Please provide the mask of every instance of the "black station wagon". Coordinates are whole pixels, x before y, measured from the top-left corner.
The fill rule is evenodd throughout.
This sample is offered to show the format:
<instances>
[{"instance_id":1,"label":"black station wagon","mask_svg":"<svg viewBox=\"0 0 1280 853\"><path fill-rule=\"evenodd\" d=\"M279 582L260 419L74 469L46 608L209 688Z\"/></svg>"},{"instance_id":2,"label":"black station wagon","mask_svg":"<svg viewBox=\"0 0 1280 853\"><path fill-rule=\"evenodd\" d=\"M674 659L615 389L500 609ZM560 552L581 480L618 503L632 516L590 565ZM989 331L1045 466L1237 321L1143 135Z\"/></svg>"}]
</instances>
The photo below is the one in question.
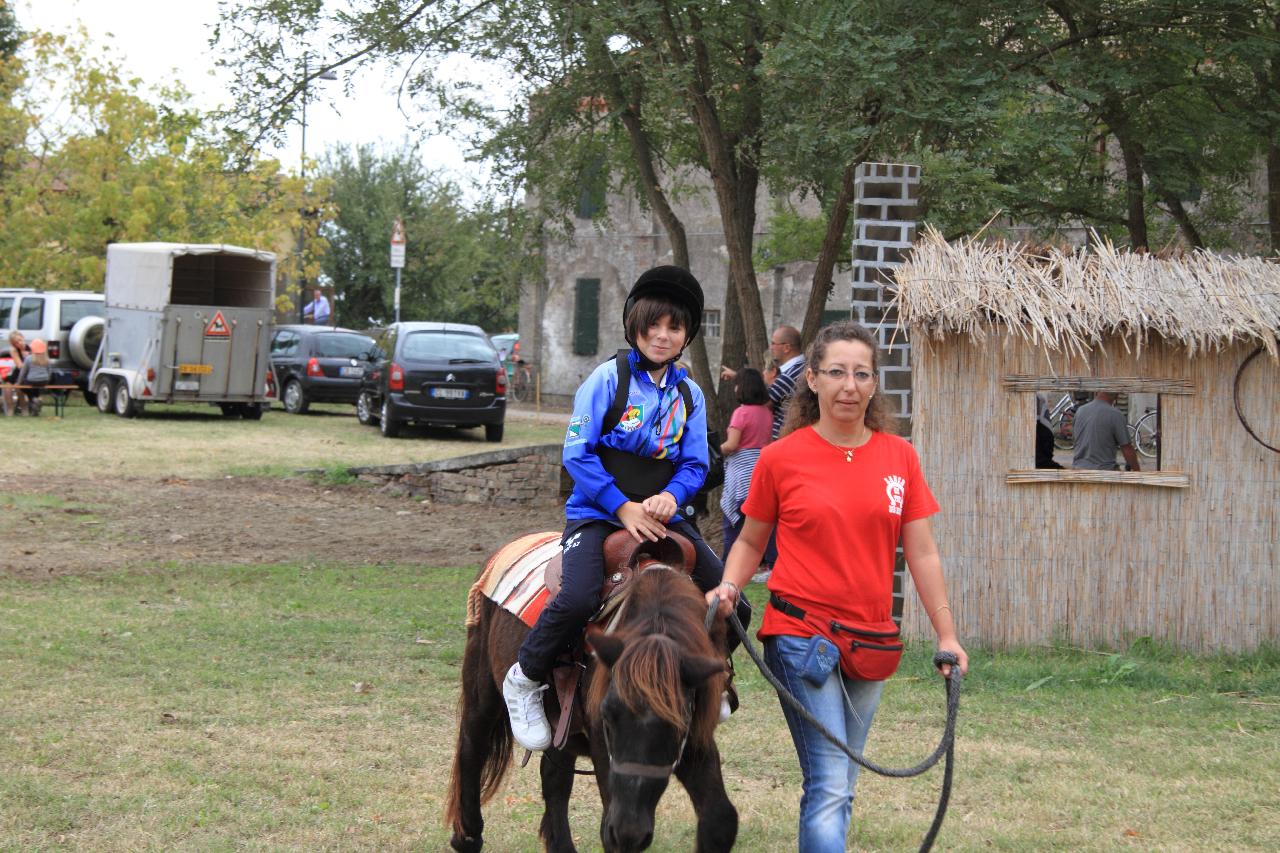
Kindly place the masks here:
<instances>
[{"instance_id":1,"label":"black station wagon","mask_svg":"<svg viewBox=\"0 0 1280 853\"><path fill-rule=\"evenodd\" d=\"M364 375L372 366L376 355L373 338L351 330L325 326L287 325L276 327L271 340L270 356L281 391L281 399L287 412L294 414L305 413L311 403L357 403Z\"/></svg>"},{"instance_id":2,"label":"black station wagon","mask_svg":"<svg viewBox=\"0 0 1280 853\"><path fill-rule=\"evenodd\" d=\"M498 354L484 331L477 326L451 323L405 322L391 325L375 337L379 359L365 376L357 405L357 418L365 425L379 424L383 436L395 437L405 423L467 427L484 426L487 441L502 441L506 402L506 375Z\"/></svg>"}]
</instances>

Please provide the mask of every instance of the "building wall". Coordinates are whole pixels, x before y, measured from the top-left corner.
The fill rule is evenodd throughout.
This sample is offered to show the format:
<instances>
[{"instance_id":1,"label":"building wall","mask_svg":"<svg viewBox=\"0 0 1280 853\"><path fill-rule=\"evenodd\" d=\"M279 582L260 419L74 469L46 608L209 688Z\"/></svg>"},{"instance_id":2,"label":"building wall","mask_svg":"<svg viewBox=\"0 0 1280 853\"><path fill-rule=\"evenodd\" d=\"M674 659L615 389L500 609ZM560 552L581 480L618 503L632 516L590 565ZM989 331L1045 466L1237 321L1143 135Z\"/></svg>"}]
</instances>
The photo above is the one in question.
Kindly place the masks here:
<instances>
[{"instance_id":1,"label":"building wall","mask_svg":"<svg viewBox=\"0 0 1280 853\"><path fill-rule=\"evenodd\" d=\"M554 403L568 401L582 380L600 363L626 345L622 332L622 306L630 286L641 273L652 266L673 263L672 249L659 221L629 193L610 194L605 222L578 219L574 236L544 241L545 279L526 283L521 303L519 322L523 353L537 364L543 400ZM721 324L729 273L728 255L718 213L709 191L687 194L674 206L687 231L692 271L703 286L707 309L721 312ZM783 324L802 325L815 263L798 262L775 267L757 276L767 330ZM595 355L578 355L573 352L575 282L580 278L600 279L599 346ZM850 311L850 272L837 270L832 294L826 309ZM757 204L757 241L766 235L772 202L763 192ZM713 372L721 362L721 337L708 330L705 339Z\"/></svg>"},{"instance_id":2,"label":"building wall","mask_svg":"<svg viewBox=\"0 0 1280 853\"><path fill-rule=\"evenodd\" d=\"M1234 413L1233 390L1236 371L1255 346L1237 343L1220 353L1191 353L1156 338L1140 351L1113 338L1087 360L1046 353L1021 342L993 335L979 343L955 336L930 341L913 329L914 439L927 478L943 510L933 521L961 637L987 646L1002 647L1063 639L1074 644L1115 646L1144 635L1194 651L1250 649L1280 639L1280 457L1250 438ZM1169 488L1126 484L1005 483L1008 470L1032 468L1034 455L1033 393L1006 391L1000 382L1007 374L1125 376L1189 380L1191 395L1162 395L1162 472L1185 471L1189 488ZM1280 368L1265 355L1252 361L1242 384L1242 402L1255 432L1280 445ZM915 594L908 594L904 625L910 634L930 633Z\"/></svg>"}]
</instances>

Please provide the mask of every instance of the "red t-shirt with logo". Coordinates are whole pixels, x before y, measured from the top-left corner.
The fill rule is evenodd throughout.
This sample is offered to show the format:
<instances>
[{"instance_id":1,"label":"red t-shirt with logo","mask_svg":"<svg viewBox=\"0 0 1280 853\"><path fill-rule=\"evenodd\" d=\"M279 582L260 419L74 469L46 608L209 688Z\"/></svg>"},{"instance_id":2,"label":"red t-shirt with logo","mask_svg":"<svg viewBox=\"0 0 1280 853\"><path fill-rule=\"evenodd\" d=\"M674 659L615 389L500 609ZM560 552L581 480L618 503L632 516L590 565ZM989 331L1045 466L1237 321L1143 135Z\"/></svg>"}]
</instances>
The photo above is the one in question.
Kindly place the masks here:
<instances>
[{"instance_id":1,"label":"red t-shirt with logo","mask_svg":"<svg viewBox=\"0 0 1280 853\"><path fill-rule=\"evenodd\" d=\"M845 452L828 443L810 426L794 432L762 450L741 512L754 519L776 525L778 554L767 588L797 606L846 623L876 623L891 619L894 556L903 523L932 515L940 509L924 478L914 448L902 438L875 431L865 445L854 450L852 461L845 462ZM767 607L758 637L777 635L811 636L815 631L806 624Z\"/></svg>"}]
</instances>

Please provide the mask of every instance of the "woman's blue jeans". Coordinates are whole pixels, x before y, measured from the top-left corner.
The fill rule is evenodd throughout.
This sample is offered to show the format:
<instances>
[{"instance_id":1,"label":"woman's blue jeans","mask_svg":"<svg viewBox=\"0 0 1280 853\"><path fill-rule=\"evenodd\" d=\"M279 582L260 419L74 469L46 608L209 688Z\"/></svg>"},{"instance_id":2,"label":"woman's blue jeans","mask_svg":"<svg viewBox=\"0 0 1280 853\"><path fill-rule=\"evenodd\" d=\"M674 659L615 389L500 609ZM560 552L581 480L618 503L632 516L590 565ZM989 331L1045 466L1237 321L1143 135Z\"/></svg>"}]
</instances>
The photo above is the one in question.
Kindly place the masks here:
<instances>
[{"instance_id":1,"label":"woman's blue jeans","mask_svg":"<svg viewBox=\"0 0 1280 853\"><path fill-rule=\"evenodd\" d=\"M852 805L859 766L817 731L786 703L781 703L803 773L803 790L800 807L798 846L799 853L831 853L844 850L852 812ZM837 665L820 688L797 674L809 646L809 638L790 636L773 636L764 641L765 659L770 669L813 716L854 751L861 754L884 686L884 681L864 681L845 677Z\"/></svg>"}]
</instances>

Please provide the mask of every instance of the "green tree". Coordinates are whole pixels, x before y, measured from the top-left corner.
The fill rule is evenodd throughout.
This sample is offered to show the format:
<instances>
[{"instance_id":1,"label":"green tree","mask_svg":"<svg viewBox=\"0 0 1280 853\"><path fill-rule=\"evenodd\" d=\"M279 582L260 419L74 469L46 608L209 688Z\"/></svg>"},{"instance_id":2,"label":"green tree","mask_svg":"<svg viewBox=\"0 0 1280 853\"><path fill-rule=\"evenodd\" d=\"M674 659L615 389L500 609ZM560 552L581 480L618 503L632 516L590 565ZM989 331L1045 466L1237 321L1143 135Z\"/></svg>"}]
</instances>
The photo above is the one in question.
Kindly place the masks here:
<instances>
[{"instance_id":1,"label":"green tree","mask_svg":"<svg viewBox=\"0 0 1280 853\"><path fill-rule=\"evenodd\" d=\"M189 106L184 92L175 88L146 93L138 80L124 78L116 62L79 40L37 32L28 36L8 117L0 129L10 133L0 177L0 280L48 288L101 288L107 243L125 241L225 242L290 251L290 231L300 226L301 184L283 173L275 161L253 157L232 166L227 146L205 130L207 118ZM323 251L322 240L307 244L317 258ZM313 230L322 218L306 223Z\"/></svg>"},{"instance_id":2,"label":"green tree","mask_svg":"<svg viewBox=\"0 0 1280 853\"><path fill-rule=\"evenodd\" d=\"M406 227L406 265L402 272L401 319L469 322L497 332L515 326L518 286L523 262L520 247L521 221L517 214L484 205L469 209L458 186L425 169L417 149L409 146L380 155L372 146L340 147L330 150L320 161L319 172L327 182L335 216L321 230L330 247L321 265L340 296L341 322L357 325L385 322L393 318L394 270L389 267L389 241L394 220L401 219Z\"/></svg>"}]
</instances>

